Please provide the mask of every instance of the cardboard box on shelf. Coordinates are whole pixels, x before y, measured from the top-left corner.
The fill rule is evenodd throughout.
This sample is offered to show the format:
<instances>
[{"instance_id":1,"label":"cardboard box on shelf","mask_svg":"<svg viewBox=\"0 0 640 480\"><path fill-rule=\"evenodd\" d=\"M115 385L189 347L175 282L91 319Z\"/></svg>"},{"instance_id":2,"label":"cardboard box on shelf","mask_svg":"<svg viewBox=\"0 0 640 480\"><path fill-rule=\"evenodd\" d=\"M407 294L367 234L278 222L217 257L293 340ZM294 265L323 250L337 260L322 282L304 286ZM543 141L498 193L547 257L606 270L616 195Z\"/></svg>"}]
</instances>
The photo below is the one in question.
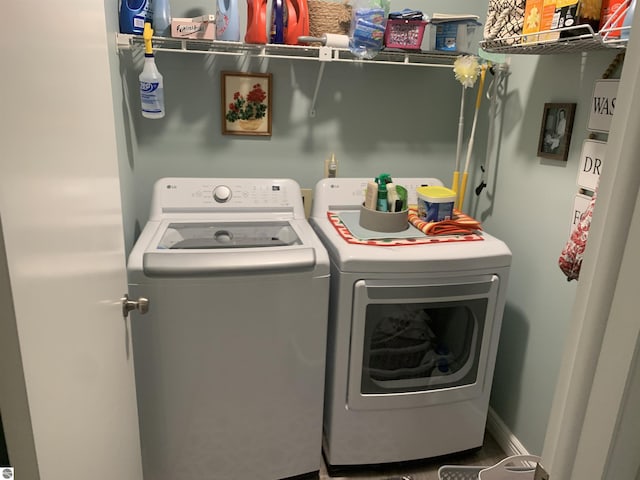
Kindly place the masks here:
<instances>
[{"instance_id":1,"label":"cardboard box on shelf","mask_svg":"<svg viewBox=\"0 0 640 480\"><path fill-rule=\"evenodd\" d=\"M172 18L171 25L171 35L173 38L188 39L198 39L215 40L215 19L214 15L205 15L200 17L190 18Z\"/></svg>"},{"instance_id":2,"label":"cardboard box on shelf","mask_svg":"<svg viewBox=\"0 0 640 480\"><path fill-rule=\"evenodd\" d=\"M525 7L525 12L522 37L522 43L531 43L557 40L559 37L559 32L549 32L552 28L553 21L556 8L556 0L527 0Z\"/></svg>"},{"instance_id":3,"label":"cardboard box on shelf","mask_svg":"<svg viewBox=\"0 0 640 480\"><path fill-rule=\"evenodd\" d=\"M589 25L593 33L598 32L602 2L601 0L557 0L556 5L552 29L561 29L560 37L563 38L581 35L590 33L587 28L578 28L566 29L569 27L575 27L581 25Z\"/></svg>"}]
</instances>

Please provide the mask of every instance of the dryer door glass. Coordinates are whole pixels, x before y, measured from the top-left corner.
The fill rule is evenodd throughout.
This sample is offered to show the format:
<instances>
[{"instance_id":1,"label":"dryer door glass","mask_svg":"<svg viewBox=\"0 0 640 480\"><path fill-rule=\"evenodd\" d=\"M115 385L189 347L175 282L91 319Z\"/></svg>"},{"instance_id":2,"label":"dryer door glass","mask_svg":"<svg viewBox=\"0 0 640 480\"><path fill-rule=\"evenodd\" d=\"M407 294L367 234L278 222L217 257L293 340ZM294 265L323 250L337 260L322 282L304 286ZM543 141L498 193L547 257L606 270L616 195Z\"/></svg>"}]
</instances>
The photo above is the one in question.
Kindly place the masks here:
<instances>
[{"instance_id":1,"label":"dryer door glass","mask_svg":"<svg viewBox=\"0 0 640 480\"><path fill-rule=\"evenodd\" d=\"M407 406L451 400L451 395L460 399L476 396L482 391L495 314L498 282L498 276L488 276L454 283L450 281L395 284L378 281L360 281L355 284L352 330L349 403L351 407L372 408L387 406L389 401L395 401Z\"/></svg>"},{"instance_id":2,"label":"dryer door glass","mask_svg":"<svg viewBox=\"0 0 640 480\"><path fill-rule=\"evenodd\" d=\"M487 299L474 299L463 302L416 303L408 304L371 304L367 306L361 392L369 393L406 392L475 383L477 377L480 348L480 340L484 327Z\"/></svg>"}]
</instances>

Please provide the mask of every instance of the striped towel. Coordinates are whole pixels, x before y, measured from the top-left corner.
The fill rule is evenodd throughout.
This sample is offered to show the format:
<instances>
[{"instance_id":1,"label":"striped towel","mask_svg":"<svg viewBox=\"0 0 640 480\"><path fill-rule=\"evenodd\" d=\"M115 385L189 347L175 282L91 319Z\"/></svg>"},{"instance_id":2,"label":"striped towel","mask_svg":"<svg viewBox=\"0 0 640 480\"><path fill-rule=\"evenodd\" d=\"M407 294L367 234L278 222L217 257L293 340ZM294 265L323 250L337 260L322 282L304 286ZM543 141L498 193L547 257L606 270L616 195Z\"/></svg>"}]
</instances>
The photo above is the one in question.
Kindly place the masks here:
<instances>
[{"instance_id":1,"label":"striped towel","mask_svg":"<svg viewBox=\"0 0 640 480\"><path fill-rule=\"evenodd\" d=\"M454 218L450 220L445 220L437 222L425 222L418 217L417 210L410 206L408 216L409 222L415 227L427 235L460 235L470 234L482 229L480 222L465 214L459 211L454 209Z\"/></svg>"}]
</instances>

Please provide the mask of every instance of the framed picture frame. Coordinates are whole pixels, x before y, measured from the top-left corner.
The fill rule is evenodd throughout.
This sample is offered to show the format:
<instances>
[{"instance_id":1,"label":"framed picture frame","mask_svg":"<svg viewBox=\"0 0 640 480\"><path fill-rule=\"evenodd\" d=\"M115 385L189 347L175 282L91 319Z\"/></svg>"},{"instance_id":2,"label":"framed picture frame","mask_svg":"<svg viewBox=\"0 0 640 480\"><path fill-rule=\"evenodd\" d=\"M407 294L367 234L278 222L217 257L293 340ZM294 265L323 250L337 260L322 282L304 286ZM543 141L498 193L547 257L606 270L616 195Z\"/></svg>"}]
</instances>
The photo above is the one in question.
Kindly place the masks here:
<instances>
[{"instance_id":1,"label":"framed picture frame","mask_svg":"<svg viewBox=\"0 0 640 480\"><path fill-rule=\"evenodd\" d=\"M541 157L564 161L567 161L575 112L576 103L545 103L543 113L537 155Z\"/></svg>"},{"instance_id":2,"label":"framed picture frame","mask_svg":"<svg viewBox=\"0 0 640 480\"><path fill-rule=\"evenodd\" d=\"M272 73L247 73L222 71L221 76L222 134L230 135L272 136Z\"/></svg>"}]
</instances>

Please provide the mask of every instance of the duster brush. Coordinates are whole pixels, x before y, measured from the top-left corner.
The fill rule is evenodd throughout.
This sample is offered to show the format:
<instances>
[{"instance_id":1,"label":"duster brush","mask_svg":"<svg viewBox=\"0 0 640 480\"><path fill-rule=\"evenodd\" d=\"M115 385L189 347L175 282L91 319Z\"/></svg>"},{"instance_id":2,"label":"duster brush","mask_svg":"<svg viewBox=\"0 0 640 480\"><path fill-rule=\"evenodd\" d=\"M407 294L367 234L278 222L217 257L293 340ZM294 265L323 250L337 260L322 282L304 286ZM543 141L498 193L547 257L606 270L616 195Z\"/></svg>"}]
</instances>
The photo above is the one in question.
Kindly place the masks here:
<instances>
[{"instance_id":1,"label":"duster brush","mask_svg":"<svg viewBox=\"0 0 640 480\"><path fill-rule=\"evenodd\" d=\"M462 91L458 129L456 157L455 169L454 169L451 189L457 194L459 185L459 178L460 162L462 147L462 141L464 126L464 100L466 88L473 87L477 79L480 72L480 66L477 57L473 56L460 56L455 60L453 69L456 80L460 81L463 87Z\"/></svg>"}]
</instances>

